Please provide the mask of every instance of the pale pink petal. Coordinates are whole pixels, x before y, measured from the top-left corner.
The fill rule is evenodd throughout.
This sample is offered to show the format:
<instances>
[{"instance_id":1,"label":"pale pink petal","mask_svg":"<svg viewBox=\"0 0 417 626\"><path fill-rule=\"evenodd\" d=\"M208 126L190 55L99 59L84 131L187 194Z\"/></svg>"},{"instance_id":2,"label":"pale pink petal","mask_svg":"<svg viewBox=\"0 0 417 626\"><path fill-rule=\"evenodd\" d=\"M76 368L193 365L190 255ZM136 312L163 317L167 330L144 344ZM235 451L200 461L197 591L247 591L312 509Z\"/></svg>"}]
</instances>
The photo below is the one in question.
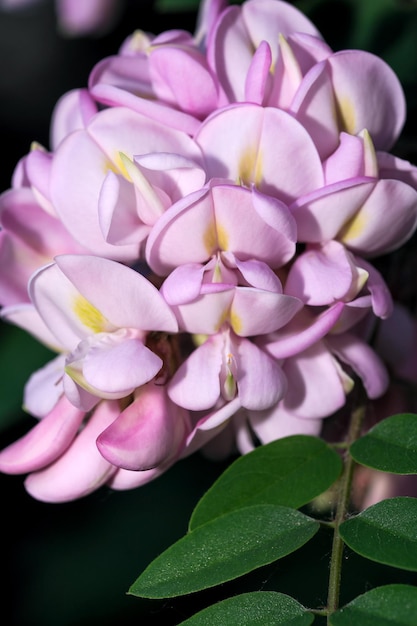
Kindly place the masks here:
<instances>
[{"instance_id":1,"label":"pale pink petal","mask_svg":"<svg viewBox=\"0 0 417 626\"><path fill-rule=\"evenodd\" d=\"M242 279L238 281L241 284L248 286L252 286L261 289L278 293L282 293L282 286L280 281L275 272L265 263L256 259L241 261L235 257L232 253L222 253L222 259L231 267L235 266L241 275Z\"/></svg>"},{"instance_id":2,"label":"pale pink petal","mask_svg":"<svg viewBox=\"0 0 417 626\"><path fill-rule=\"evenodd\" d=\"M107 242L113 245L136 245L145 240L150 231L150 226L143 223L138 214L136 203L137 198L135 188L122 176L109 172L104 180L100 193L98 201L98 208L99 222L103 237Z\"/></svg>"},{"instance_id":3,"label":"pale pink petal","mask_svg":"<svg viewBox=\"0 0 417 626\"><path fill-rule=\"evenodd\" d=\"M108 487L114 490L130 490L146 484L162 475L175 461L172 461L164 466L161 465L153 469L141 471L134 471L117 468L117 470L110 478L107 483Z\"/></svg>"},{"instance_id":4,"label":"pale pink petal","mask_svg":"<svg viewBox=\"0 0 417 626\"><path fill-rule=\"evenodd\" d=\"M300 67L294 54L289 44L281 33L279 36L279 54L274 68L273 85L271 92L265 104L288 110L293 99L294 95L302 80L302 75Z\"/></svg>"},{"instance_id":5,"label":"pale pink petal","mask_svg":"<svg viewBox=\"0 0 417 626\"><path fill-rule=\"evenodd\" d=\"M120 2L117 0L91 0L81 3L77 0L59 0L57 8L58 14L58 24L62 33L67 36L83 36L92 34L97 35L106 33L115 23L120 13Z\"/></svg>"},{"instance_id":6,"label":"pale pink petal","mask_svg":"<svg viewBox=\"0 0 417 626\"><path fill-rule=\"evenodd\" d=\"M300 418L310 418L317 419L329 416L345 404L345 393L337 365L333 357L322 342L318 342L301 353L286 360L283 365L283 369L289 383L283 402L283 407Z\"/></svg>"},{"instance_id":7,"label":"pale pink petal","mask_svg":"<svg viewBox=\"0 0 417 626\"><path fill-rule=\"evenodd\" d=\"M147 241L146 250L146 259L153 271L160 275L165 275L178 266L188 263L205 263L217 248L217 241L214 229L214 219L212 201L212 195L207 187L190 194L176 203L160 217L152 229ZM187 245L181 245L185 239Z\"/></svg>"},{"instance_id":8,"label":"pale pink petal","mask_svg":"<svg viewBox=\"0 0 417 626\"><path fill-rule=\"evenodd\" d=\"M165 280L161 288L161 292L165 299L171 306L193 301L199 297L204 274L206 267L199 264L185 264L173 270Z\"/></svg>"},{"instance_id":9,"label":"pale pink petal","mask_svg":"<svg viewBox=\"0 0 417 626\"><path fill-rule=\"evenodd\" d=\"M334 99L333 88L325 60L313 66L304 77L300 84L289 109L295 117L306 129L314 141L321 158L325 159L337 148L340 130Z\"/></svg>"},{"instance_id":10,"label":"pale pink petal","mask_svg":"<svg viewBox=\"0 0 417 626\"><path fill-rule=\"evenodd\" d=\"M251 64L253 53L256 48L252 44L248 35L246 27L242 18L241 7L230 5L222 13L220 19L216 22L214 30L207 43L207 56L210 65L218 77L224 92L224 99L223 103L228 102L242 101L245 97L245 80Z\"/></svg>"},{"instance_id":11,"label":"pale pink petal","mask_svg":"<svg viewBox=\"0 0 417 626\"><path fill-rule=\"evenodd\" d=\"M75 130L85 128L91 119L97 112L97 106L87 89L72 89L59 98L52 112L50 137L52 150L56 150L60 142L70 133Z\"/></svg>"},{"instance_id":12,"label":"pale pink petal","mask_svg":"<svg viewBox=\"0 0 417 626\"><path fill-rule=\"evenodd\" d=\"M273 356L278 359L288 358L308 348L329 333L338 321L345 307L343 303L339 302L314 317L307 314L306 309L302 309L300 313L291 320L288 325L272 334L258 340L257 343Z\"/></svg>"},{"instance_id":13,"label":"pale pink petal","mask_svg":"<svg viewBox=\"0 0 417 626\"><path fill-rule=\"evenodd\" d=\"M373 176L377 177L378 172L376 167L376 171L368 172L365 167L364 143L363 138L356 136L349 135L343 131L340 135L340 142L338 147L323 164L325 175L326 185L353 178L364 176Z\"/></svg>"},{"instance_id":14,"label":"pale pink petal","mask_svg":"<svg viewBox=\"0 0 417 626\"><path fill-rule=\"evenodd\" d=\"M241 104L228 107L211 115L202 125L194 138L205 154L207 174L209 178L215 177L226 178L248 186L254 185L263 193L278 197L282 202L291 202L296 198L323 185L323 174L320 159L309 133L290 114L278 109L261 107L254 104Z\"/></svg>"},{"instance_id":15,"label":"pale pink petal","mask_svg":"<svg viewBox=\"0 0 417 626\"><path fill-rule=\"evenodd\" d=\"M351 366L361 379L369 398L376 398L381 396L387 389L389 382L389 376L384 364L374 350L368 345L350 333L344 333L339 335L332 335L327 338L330 348L339 359Z\"/></svg>"},{"instance_id":16,"label":"pale pink petal","mask_svg":"<svg viewBox=\"0 0 417 626\"><path fill-rule=\"evenodd\" d=\"M104 179L108 171L114 171L127 176L127 171L120 155L121 153L131 160L139 152L179 152L187 157L197 161L200 157L200 151L190 137L180 131L176 131L126 108L114 107L99 112L92 119L85 130L75 131L60 144L54 155L51 178L51 197L57 212L71 234L94 253L112 258L124 260L136 260L139 251L138 246L112 246L105 241L100 228L98 213L98 201ZM77 184L68 186L68 180L76 180Z\"/></svg>"},{"instance_id":17,"label":"pale pink petal","mask_svg":"<svg viewBox=\"0 0 417 626\"><path fill-rule=\"evenodd\" d=\"M273 268L281 267L292 257L295 251L296 233L296 223L286 205L273 197L260 193L255 189L250 191L242 187L223 184L212 186L212 196L217 242L219 249L233 252L241 261L255 258L260 261L264 261Z\"/></svg>"},{"instance_id":18,"label":"pale pink petal","mask_svg":"<svg viewBox=\"0 0 417 626\"><path fill-rule=\"evenodd\" d=\"M242 13L252 41L257 45L260 38L266 39L268 41L275 42L279 33L286 36L294 32L300 32L305 33L319 37L321 36L317 28L306 15L297 8L286 2L273 0L249 0L242 7Z\"/></svg>"},{"instance_id":19,"label":"pale pink petal","mask_svg":"<svg viewBox=\"0 0 417 626\"><path fill-rule=\"evenodd\" d=\"M139 97L115 86L104 84L98 84L93 86L90 90L91 95L98 101L111 107L115 107L122 106L128 108L137 113L145 115L151 120L165 124L169 128L181 131L192 136L197 132L201 122L193 116L178 110L172 108L159 102Z\"/></svg>"},{"instance_id":20,"label":"pale pink petal","mask_svg":"<svg viewBox=\"0 0 417 626\"><path fill-rule=\"evenodd\" d=\"M204 446L227 428L230 419L239 409L241 405L238 395L231 401L221 405L208 414L201 418L199 420L190 434L187 439L186 446L180 458L188 456Z\"/></svg>"},{"instance_id":21,"label":"pale pink petal","mask_svg":"<svg viewBox=\"0 0 417 626\"><path fill-rule=\"evenodd\" d=\"M303 75L305 75L312 66L330 56L333 52L329 45L318 36L302 32L294 32L289 34L286 38L290 45L299 65Z\"/></svg>"},{"instance_id":22,"label":"pale pink petal","mask_svg":"<svg viewBox=\"0 0 417 626\"><path fill-rule=\"evenodd\" d=\"M56 343L66 350L72 350L78 345L79 341L90 334L92 330L91 324L100 325L101 330L112 330L113 328L103 316L90 310L85 304L76 288L60 270L56 263L52 263L41 269L33 275L29 285L30 297L42 319L50 331L56 338Z\"/></svg>"},{"instance_id":23,"label":"pale pink petal","mask_svg":"<svg viewBox=\"0 0 417 626\"><path fill-rule=\"evenodd\" d=\"M22 304L8 307L4 307L1 311L1 318L8 322L12 323L28 332L32 335L39 341L45 344L47 347L56 352L60 352L64 347L52 333L38 312L32 304Z\"/></svg>"},{"instance_id":24,"label":"pale pink petal","mask_svg":"<svg viewBox=\"0 0 417 626\"><path fill-rule=\"evenodd\" d=\"M63 393L63 386L62 381L65 363L65 355L60 355L32 374L25 385L24 392L24 400L23 405L25 410L32 415L41 418L50 412L59 400Z\"/></svg>"},{"instance_id":25,"label":"pale pink petal","mask_svg":"<svg viewBox=\"0 0 417 626\"><path fill-rule=\"evenodd\" d=\"M103 258L93 256L73 255L62 255L55 258L56 262L61 271L88 301L108 320L113 327L126 328L134 328L144 331L158 331L177 332L177 326L174 315L154 285L138 272L122 264ZM101 330L107 330L105 323ZM96 333L101 329L95 327Z\"/></svg>"},{"instance_id":26,"label":"pale pink petal","mask_svg":"<svg viewBox=\"0 0 417 626\"><path fill-rule=\"evenodd\" d=\"M230 308L234 295L234 286L228 284L212 283L210 284L203 284L202 295L192 302L178 305L172 307L178 321L179 328L190 333L203 334L216 334L229 318Z\"/></svg>"},{"instance_id":27,"label":"pale pink petal","mask_svg":"<svg viewBox=\"0 0 417 626\"><path fill-rule=\"evenodd\" d=\"M209 69L204 55L198 50L191 47L170 45L166 46L157 46L154 41L149 57L149 70L152 83L157 98L197 118L203 118L217 107L218 99L217 81L214 74Z\"/></svg>"},{"instance_id":28,"label":"pale pink petal","mask_svg":"<svg viewBox=\"0 0 417 626\"><path fill-rule=\"evenodd\" d=\"M289 207L296 221L299 241L317 243L337 238L338 234L344 226L360 209L375 187L375 181L368 178L359 178L332 184L321 188L297 200Z\"/></svg>"},{"instance_id":29,"label":"pale pink petal","mask_svg":"<svg viewBox=\"0 0 417 626\"><path fill-rule=\"evenodd\" d=\"M91 411L96 406L101 399L86 390L79 385L65 372L63 379L63 386L65 395L72 405L82 410L87 413Z\"/></svg>"},{"instance_id":30,"label":"pale pink petal","mask_svg":"<svg viewBox=\"0 0 417 626\"><path fill-rule=\"evenodd\" d=\"M286 325L303 306L302 302L298 297L247 287L236 287L230 313L230 323L235 333L240 336L251 336L260 335L273 332ZM256 309L256 315L253 314Z\"/></svg>"},{"instance_id":31,"label":"pale pink petal","mask_svg":"<svg viewBox=\"0 0 417 626\"><path fill-rule=\"evenodd\" d=\"M355 266L353 258L339 242L331 241L319 248L309 248L297 257L290 269L285 286L285 292L299 298L306 304L316 306L331 304L338 300L347 300L357 295L357 284L359 280L358 271Z\"/></svg>"},{"instance_id":32,"label":"pale pink petal","mask_svg":"<svg viewBox=\"0 0 417 626\"><path fill-rule=\"evenodd\" d=\"M188 428L187 412L171 402L166 394L166 387L151 383L138 390L133 401L108 428L103 431L97 440L97 446L101 453L109 462L124 469L146 471L157 467L176 457L184 443Z\"/></svg>"},{"instance_id":33,"label":"pale pink petal","mask_svg":"<svg viewBox=\"0 0 417 626\"><path fill-rule=\"evenodd\" d=\"M248 415L250 426L263 444L269 443L278 439L295 435L304 435L317 436L321 433L322 419L316 418L301 418L285 409L282 402L264 411L248 411Z\"/></svg>"},{"instance_id":34,"label":"pale pink petal","mask_svg":"<svg viewBox=\"0 0 417 626\"><path fill-rule=\"evenodd\" d=\"M0 471L10 474L18 474L32 472L44 468L61 456L72 443L85 416L84 412L71 405L65 397L61 397L55 407L24 436L0 452Z\"/></svg>"},{"instance_id":35,"label":"pale pink petal","mask_svg":"<svg viewBox=\"0 0 417 626\"><path fill-rule=\"evenodd\" d=\"M115 467L102 457L96 446L96 439L103 430L116 419L120 411L118 403L106 401L99 404L85 426L80 432L66 452L53 463L44 469L29 475L25 482L25 486L30 495L39 500L46 502L68 502L88 495L106 483L116 471Z\"/></svg>"},{"instance_id":36,"label":"pale pink petal","mask_svg":"<svg viewBox=\"0 0 417 626\"><path fill-rule=\"evenodd\" d=\"M128 396L135 388L140 386L152 379L158 373L162 366L162 360L150 350L144 346L141 340L131 338L125 340L121 337L117 337L113 334L105 336L102 341L93 343L82 361L82 370L87 390L101 397L107 397L107 393L112 398L120 398ZM71 360L67 359L66 371L71 375Z\"/></svg>"},{"instance_id":37,"label":"pale pink petal","mask_svg":"<svg viewBox=\"0 0 417 626\"><path fill-rule=\"evenodd\" d=\"M272 55L270 46L266 41L262 41L254 54L246 77L245 86L245 94L244 101L262 105L264 102L266 92L270 79L270 71L272 60Z\"/></svg>"},{"instance_id":38,"label":"pale pink petal","mask_svg":"<svg viewBox=\"0 0 417 626\"><path fill-rule=\"evenodd\" d=\"M340 233L338 237L346 246L364 256L369 257L388 253L404 244L412 235L417 225L417 194L416 190L399 180L380 180L364 203L360 210Z\"/></svg>"},{"instance_id":39,"label":"pale pink petal","mask_svg":"<svg viewBox=\"0 0 417 626\"><path fill-rule=\"evenodd\" d=\"M286 392L287 384L286 378L281 368L276 361L250 341L246 339L240 339L236 344L237 381L238 393L240 400L242 406L248 409L257 410L261 410L270 407L281 399Z\"/></svg>"},{"instance_id":40,"label":"pale pink petal","mask_svg":"<svg viewBox=\"0 0 417 626\"><path fill-rule=\"evenodd\" d=\"M219 378L223 360L224 337L220 334L209 337L200 347L195 349L182 365L178 369L171 380L168 387L168 394L172 401L185 408L196 411L209 409L214 406L220 396L220 382Z\"/></svg>"},{"instance_id":41,"label":"pale pink petal","mask_svg":"<svg viewBox=\"0 0 417 626\"><path fill-rule=\"evenodd\" d=\"M379 57L369 52L358 50L342 50L329 57L326 62L329 68L339 113L342 122L340 130L345 130L351 134L356 134L365 128L369 131L377 149L387 150L391 148L401 132L405 120L406 110L405 97L399 79L390 66ZM372 89L364 89L364 85L372 85Z\"/></svg>"},{"instance_id":42,"label":"pale pink petal","mask_svg":"<svg viewBox=\"0 0 417 626\"><path fill-rule=\"evenodd\" d=\"M393 302L391 293L383 277L377 269L363 259L355 257L355 261L357 265L365 270L368 274L368 279L366 285L366 289L370 292L373 312L378 317L384 319L389 317L393 311Z\"/></svg>"}]
</instances>

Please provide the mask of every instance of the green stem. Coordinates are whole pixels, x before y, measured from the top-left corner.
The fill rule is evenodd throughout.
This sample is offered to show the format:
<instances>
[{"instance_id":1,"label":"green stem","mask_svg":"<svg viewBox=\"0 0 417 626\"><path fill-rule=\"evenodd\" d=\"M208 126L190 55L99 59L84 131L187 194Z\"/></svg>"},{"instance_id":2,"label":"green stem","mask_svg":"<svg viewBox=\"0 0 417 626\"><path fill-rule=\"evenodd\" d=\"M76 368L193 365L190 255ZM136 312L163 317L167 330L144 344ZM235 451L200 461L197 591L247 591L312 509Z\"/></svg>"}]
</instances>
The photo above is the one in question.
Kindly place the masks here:
<instances>
[{"instance_id":1,"label":"green stem","mask_svg":"<svg viewBox=\"0 0 417 626\"><path fill-rule=\"evenodd\" d=\"M349 452L349 445L359 437L365 412L365 406L363 405L353 411L347 441L347 448L344 455L344 469L340 481L336 512L334 523L334 530L330 568L327 606L328 624L330 624L329 618L339 607L342 562L343 558L344 543L339 533L339 527L346 518L349 508L351 493L351 488L355 463Z\"/></svg>"}]
</instances>

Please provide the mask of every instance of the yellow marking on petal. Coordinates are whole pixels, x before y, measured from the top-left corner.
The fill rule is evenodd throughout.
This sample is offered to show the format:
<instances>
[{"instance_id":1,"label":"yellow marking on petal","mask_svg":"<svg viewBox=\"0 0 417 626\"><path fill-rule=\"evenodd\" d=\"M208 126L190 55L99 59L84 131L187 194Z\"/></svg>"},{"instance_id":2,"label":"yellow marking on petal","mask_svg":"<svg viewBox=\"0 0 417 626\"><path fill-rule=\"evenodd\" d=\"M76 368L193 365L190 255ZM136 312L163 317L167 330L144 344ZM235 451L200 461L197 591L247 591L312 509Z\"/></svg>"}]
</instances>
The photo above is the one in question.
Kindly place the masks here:
<instances>
[{"instance_id":1,"label":"yellow marking on petal","mask_svg":"<svg viewBox=\"0 0 417 626\"><path fill-rule=\"evenodd\" d=\"M369 132L366 128L358 134L363 138L364 148L364 172L365 176L378 177L378 165L377 158L373 141Z\"/></svg>"},{"instance_id":2,"label":"yellow marking on petal","mask_svg":"<svg viewBox=\"0 0 417 626\"><path fill-rule=\"evenodd\" d=\"M150 37L142 30L139 29L134 31L132 36L129 42L129 50L136 52L146 52L150 45L151 41Z\"/></svg>"},{"instance_id":3,"label":"yellow marking on petal","mask_svg":"<svg viewBox=\"0 0 417 626\"><path fill-rule=\"evenodd\" d=\"M216 263L213 273L212 280L213 283L221 283L222 281L222 275L221 268L219 263Z\"/></svg>"},{"instance_id":4,"label":"yellow marking on petal","mask_svg":"<svg viewBox=\"0 0 417 626\"><path fill-rule=\"evenodd\" d=\"M130 182L132 182L130 175L128 170L132 161L128 156L121 152L117 152L114 158L114 162L107 158L104 163L104 172L107 174L109 170L117 175L121 175L125 178Z\"/></svg>"},{"instance_id":5,"label":"yellow marking on petal","mask_svg":"<svg viewBox=\"0 0 417 626\"><path fill-rule=\"evenodd\" d=\"M75 299L73 307L74 312L83 324L85 326L91 329L95 333L103 332L107 330L109 325L107 319L86 299L82 295L78 295Z\"/></svg>"},{"instance_id":6,"label":"yellow marking on petal","mask_svg":"<svg viewBox=\"0 0 417 626\"><path fill-rule=\"evenodd\" d=\"M128 157L127 155L122 152L118 152L115 158L115 162L117 167L119 168L119 172L131 183L131 177L129 173L129 169L133 166L133 160Z\"/></svg>"},{"instance_id":7,"label":"yellow marking on petal","mask_svg":"<svg viewBox=\"0 0 417 626\"><path fill-rule=\"evenodd\" d=\"M42 152L46 153L47 151L45 147L41 144L36 141L32 141L30 145L30 151L40 150Z\"/></svg>"},{"instance_id":8,"label":"yellow marking on petal","mask_svg":"<svg viewBox=\"0 0 417 626\"><path fill-rule=\"evenodd\" d=\"M228 234L225 228L220 225L217 225L217 237L218 245L219 249L225 251L228 249L229 243L228 238Z\"/></svg>"},{"instance_id":9,"label":"yellow marking on petal","mask_svg":"<svg viewBox=\"0 0 417 626\"><path fill-rule=\"evenodd\" d=\"M342 229L338 238L342 242L346 243L359 237L363 233L367 226L368 220L366 216L363 212L359 211Z\"/></svg>"},{"instance_id":10,"label":"yellow marking on petal","mask_svg":"<svg viewBox=\"0 0 417 626\"><path fill-rule=\"evenodd\" d=\"M354 105L352 101L348 97L344 97L337 100L337 111L341 130L353 135L356 134L356 119Z\"/></svg>"},{"instance_id":11,"label":"yellow marking on petal","mask_svg":"<svg viewBox=\"0 0 417 626\"><path fill-rule=\"evenodd\" d=\"M192 340L195 346L198 347L202 345L207 341L208 337L208 335L204 334L193 334L192 336Z\"/></svg>"},{"instance_id":12,"label":"yellow marking on petal","mask_svg":"<svg viewBox=\"0 0 417 626\"><path fill-rule=\"evenodd\" d=\"M243 326L241 318L237 315L237 313L232 310L230 313L230 324L235 333L239 335L242 330Z\"/></svg>"},{"instance_id":13,"label":"yellow marking on petal","mask_svg":"<svg viewBox=\"0 0 417 626\"><path fill-rule=\"evenodd\" d=\"M218 247L217 233L214 222L211 222L207 228L203 236L203 242L205 247L207 251L210 256L212 255L217 251Z\"/></svg>"},{"instance_id":14,"label":"yellow marking on petal","mask_svg":"<svg viewBox=\"0 0 417 626\"><path fill-rule=\"evenodd\" d=\"M224 324L228 321L229 317L229 309L225 309L221 315L220 314L219 320L215 327L215 330L218 331L221 329Z\"/></svg>"},{"instance_id":15,"label":"yellow marking on petal","mask_svg":"<svg viewBox=\"0 0 417 626\"><path fill-rule=\"evenodd\" d=\"M262 158L259 151L249 147L243 154L239 162L238 171L238 179L239 183L249 187L252 183L258 186L262 180Z\"/></svg>"}]
</instances>

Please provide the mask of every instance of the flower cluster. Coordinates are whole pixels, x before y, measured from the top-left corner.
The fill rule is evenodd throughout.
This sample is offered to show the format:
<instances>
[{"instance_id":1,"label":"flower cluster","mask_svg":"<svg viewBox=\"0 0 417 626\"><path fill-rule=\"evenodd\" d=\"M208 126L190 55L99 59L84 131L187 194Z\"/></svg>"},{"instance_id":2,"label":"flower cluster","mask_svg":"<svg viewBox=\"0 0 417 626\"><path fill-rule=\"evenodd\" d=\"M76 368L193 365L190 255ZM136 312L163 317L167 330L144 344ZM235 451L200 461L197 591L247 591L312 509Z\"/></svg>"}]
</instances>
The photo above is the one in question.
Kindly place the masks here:
<instances>
[{"instance_id":1,"label":"flower cluster","mask_svg":"<svg viewBox=\"0 0 417 626\"><path fill-rule=\"evenodd\" d=\"M116 490L137 487L157 477L178 460L201 448L217 458L295 433L320 434L323 420L343 407L357 378L372 399L386 392L389 376L369 339L378 320L388 318L394 308L390 291L371 259L394 250L408 240L417 227L417 168L390 153L405 121L405 99L397 76L383 60L367 52L352 50L333 52L313 24L293 6L280 0L247 0L241 5L225 6L222 0L203 2L195 34L174 30L154 36L137 30L123 43L118 53L99 62L91 71L88 87L70 91L59 100L52 115L50 151L36 143L16 166L11 187L0 196L0 290L3 319L25 329L59 355L29 378L24 393L24 408L39 420L29 433L0 452L0 471L25 474L28 493L43 501L65 501L84 496L105 484Z\"/></svg>"}]
</instances>

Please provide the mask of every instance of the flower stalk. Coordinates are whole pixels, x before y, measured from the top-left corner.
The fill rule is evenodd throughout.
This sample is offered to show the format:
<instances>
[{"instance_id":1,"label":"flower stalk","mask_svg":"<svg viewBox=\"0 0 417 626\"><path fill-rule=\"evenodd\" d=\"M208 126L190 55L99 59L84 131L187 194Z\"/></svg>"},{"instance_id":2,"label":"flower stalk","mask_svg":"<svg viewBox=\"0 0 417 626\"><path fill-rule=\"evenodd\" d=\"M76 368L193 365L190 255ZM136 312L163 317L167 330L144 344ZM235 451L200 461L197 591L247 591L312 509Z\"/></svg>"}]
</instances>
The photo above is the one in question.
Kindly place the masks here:
<instances>
[{"instance_id":1,"label":"flower stalk","mask_svg":"<svg viewBox=\"0 0 417 626\"><path fill-rule=\"evenodd\" d=\"M352 412L352 416L347 439L347 447L343 455L344 465L342 476L340 478L339 487L334 524L334 530L330 568L328 593L327 608L327 624L330 625L330 617L338 609L339 604L341 581L341 575L344 547L344 543L339 532L339 528L346 518L348 513L351 496L351 489L355 466L355 462L349 451L349 446L359 437L366 410L366 403L362 403Z\"/></svg>"}]
</instances>

